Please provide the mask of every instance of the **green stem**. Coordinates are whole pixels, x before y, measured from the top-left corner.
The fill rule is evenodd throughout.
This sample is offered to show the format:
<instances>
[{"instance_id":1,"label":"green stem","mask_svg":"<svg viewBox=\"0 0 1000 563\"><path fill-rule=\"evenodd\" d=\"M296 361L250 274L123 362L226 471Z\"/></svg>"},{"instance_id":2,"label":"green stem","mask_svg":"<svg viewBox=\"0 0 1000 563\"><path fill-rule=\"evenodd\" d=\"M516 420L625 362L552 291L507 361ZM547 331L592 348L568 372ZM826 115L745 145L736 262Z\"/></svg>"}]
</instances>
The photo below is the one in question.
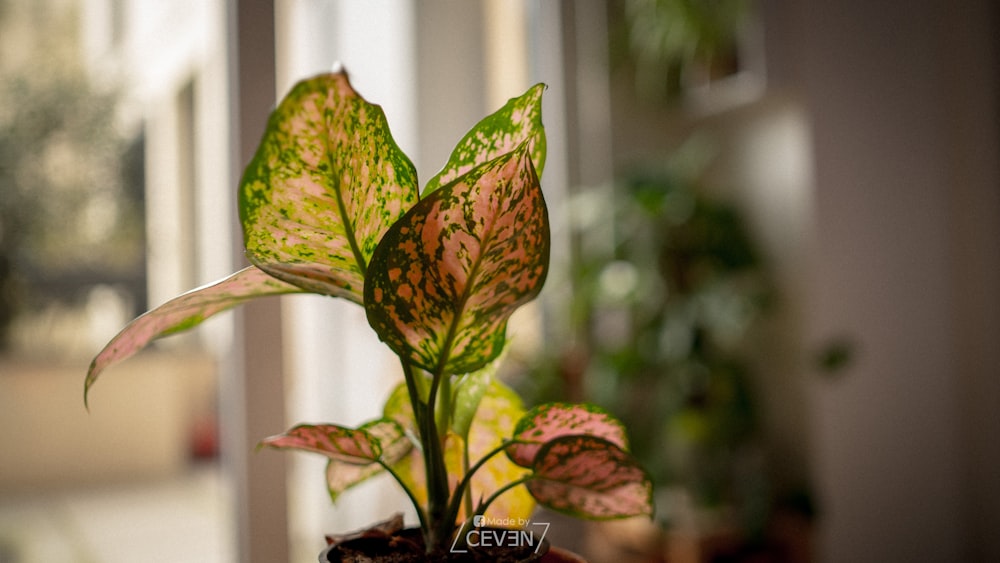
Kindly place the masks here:
<instances>
[{"instance_id":1,"label":"green stem","mask_svg":"<svg viewBox=\"0 0 1000 563\"><path fill-rule=\"evenodd\" d=\"M433 551L448 537L448 533L442 534L442 516L448 497L447 471L444 463L441 442L438 436L435 424L434 394L436 385L432 384L431 394L427 404L421 400L413 367L406 359L401 358L403 370L409 396L418 430L423 457L428 498L427 511L422 514L421 529L427 551Z\"/></svg>"},{"instance_id":2,"label":"green stem","mask_svg":"<svg viewBox=\"0 0 1000 563\"><path fill-rule=\"evenodd\" d=\"M442 377L440 373L433 373L431 387L426 405L420 399L412 366L404 360L404 373L407 379L411 402L414 406L415 416L420 433L420 441L422 447L428 497L426 526L422 529L427 551L430 552L441 546L450 537L454 519L447 520L447 508L450 495L447 470L444 459L443 440L437 429L436 418L437 391Z\"/></svg>"},{"instance_id":3,"label":"green stem","mask_svg":"<svg viewBox=\"0 0 1000 563\"><path fill-rule=\"evenodd\" d=\"M435 410L437 429L439 433L439 438L443 440L445 437L451 421L451 399L452 395L451 390L451 377L444 374L441 378L440 389L437 391L442 398L441 403Z\"/></svg>"},{"instance_id":4,"label":"green stem","mask_svg":"<svg viewBox=\"0 0 1000 563\"><path fill-rule=\"evenodd\" d=\"M424 511L419 502L410 489L398 474L387 464L379 460L379 464L396 480L415 508L419 521L422 533L428 529L428 525L426 512Z\"/></svg>"},{"instance_id":5,"label":"green stem","mask_svg":"<svg viewBox=\"0 0 1000 563\"><path fill-rule=\"evenodd\" d=\"M464 529L466 524L470 524L474 522L476 516L483 515L491 504L504 493L533 479L533 474L528 474L506 485L498 490L486 500L481 502L475 513L470 513L465 524L463 524L462 529Z\"/></svg>"},{"instance_id":6,"label":"green stem","mask_svg":"<svg viewBox=\"0 0 1000 563\"><path fill-rule=\"evenodd\" d=\"M419 390L417 386L416 376L410 363L404 358L400 357L401 362L410 402L414 412L414 417L418 427L418 431L422 431L421 421L423 414L422 410L423 404L421 400ZM421 436L421 442L424 440Z\"/></svg>"},{"instance_id":7,"label":"green stem","mask_svg":"<svg viewBox=\"0 0 1000 563\"><path fill-rule=\"evenodd\" d=\"M516 440L505 440L498 446L491 450L477 461L475 465L468 469L462 479L457 485L448 507L447 516L450 517L450 521L455 521L463 499L468 492L468 503L466 513L470 519L472 514L471 503L471 480L474 474L490 460L494 456L501 452L508 446L519 442Z\"/></svg>"},{"instance_id":8,"label":"green stem","mask_svg":"<svg viewBox=\"0 0 1000 563\"><path fill-rule=\"evenodd\" d=\"M470 474L470 459L468 435L466 435L463 441L463 476ZM472 497L471 486L466 486L464 489L464 494L459 495L464 498L464 506L466 514L471 514L473 507L473 501ZM456 488L456 496L460 493Z\"/></svg>"},{"instance_id":9,"label":"green stem","mask_svg":"<svg viewBox=\"0 0 1000 563\"><path fill-rule=\"evenodd\" d=\"M495 491L491 496L481 503L473 516L484 514L490 504L507 491L523 484L533 479L533 474L529 473L523 477L511 482Z\"/></svg>"}]
</instances>

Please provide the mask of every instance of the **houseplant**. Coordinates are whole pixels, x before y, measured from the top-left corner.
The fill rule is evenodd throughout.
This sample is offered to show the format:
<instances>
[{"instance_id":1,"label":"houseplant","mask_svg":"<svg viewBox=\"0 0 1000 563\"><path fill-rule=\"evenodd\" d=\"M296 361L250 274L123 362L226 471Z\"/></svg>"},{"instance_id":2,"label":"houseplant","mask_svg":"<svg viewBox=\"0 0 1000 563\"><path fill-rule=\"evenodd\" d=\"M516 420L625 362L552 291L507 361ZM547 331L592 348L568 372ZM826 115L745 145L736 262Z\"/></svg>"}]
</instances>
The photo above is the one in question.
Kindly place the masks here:
<instances>
[{"instance_id":1,"label":"houseplant","mask_svg":"<svg viewBox=\"0 0 1000 563\"><path fill-rule=\"evenodd\" d=\"M316 452L329 458L327 480L332 498L376 473L386 471L403 487L416 509L420 532L414 540L399 541L394 529L380 533L394 545L416 545L431 560L472 552L483 542L482 523L520 521L533 502L583 518L603 519L652 514L652 485L646 473L628 452L624 427L607 412L592 406L550 402L524 413L515 395L491 376L506 344L506 323L513 311L537 296L547 275L549 247L548 217L539 182L546 151L541 115L542 84L535 86L477 124L459 143L442 170L419 192L414 166L393 140L381 108L366 101L353 90L345 72L335 72L299 82L273 112L257 152L245 170L239 189L239 209L250 266L220 281L179 296L131 322L95 357L85 380L85 398L104 368L133 354L154 339L194 327L212 315L258 297L308 292L347 299L364 307L371 327L399 358L404 381L387 402L383 417L354 429L334 424L304 424L262 441L263 446ZM523 485L529 495L503 509L497 498Z\"/></svg>"}]
</instances>

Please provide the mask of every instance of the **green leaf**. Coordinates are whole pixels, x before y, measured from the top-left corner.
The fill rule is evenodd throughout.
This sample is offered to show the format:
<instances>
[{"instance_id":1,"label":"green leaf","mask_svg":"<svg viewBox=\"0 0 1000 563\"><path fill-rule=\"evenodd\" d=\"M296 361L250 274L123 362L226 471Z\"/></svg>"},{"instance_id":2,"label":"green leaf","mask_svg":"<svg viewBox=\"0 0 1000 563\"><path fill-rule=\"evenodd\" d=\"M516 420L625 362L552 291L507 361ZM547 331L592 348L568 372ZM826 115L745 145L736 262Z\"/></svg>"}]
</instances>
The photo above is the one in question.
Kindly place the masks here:
<instances>
[{"instance_id":1,"label":"green leaf","mask_svg":"<svg viewBox=\"0 0 1000 563\"><path fill-rule=\"evenodd\" d=\"M278 278L311 292L342 297L360 303L367 262L385 231L419 199L415 167L392 139L382 107L368 103L352 89L345 72L321 75L298 83L273 112L257 152L247 167L239 190L239 206L248 258L261 269Z\"/></svg>"},{"instance_id":2,"label":"green leaf","mask_svg":"<svg viewBox=\"0 0 1000 563\"><path fill-rule=\"evenodd\" d=\"M496 360L478 371L461 376L455 384L451 404L451 417L450 426L452 431L459 436L466 439L477 410L483 397L488 389L498 366Z\"/></svg>"},{"instance_id":3,"label":"green leaf","mask_svg":"<svg viewBox=\"0 0 1000 563\"><path fill-rule=\"evenodd\" d=\"M460 140L443 169L429 181L423 192L424 196L462 176L476 167L511 151L526 142L538 177L542 176L546 154L546 141L541 117L543 84L536 84L521 96L510 100L499 110L483 119Z\"/></svg>"},{"instance_id":4,"label":"green leaf","mask_svg":"<svg viewBox=\"0 0 1000 563\"><path fill-rule=\"evenodd\" d=\"M535 461L533 478L527 482L528 491L539 503L553 510L580 518L601 520L653 514L652 484L647 474L634 458L614 443L595 436L571 435L554 438L542 447Z\"/></svg>"},{"instance_id":5,"label":"green leaf","mask_svg":"<svg viewBox=\"0 0 1000 563\"><path fill-rule=\"evenodd\" d=\"M342 492L384 470L383 464L390 465L399 462L412 448L412 444L399 424L392 420L384 418L367 423L356 429L329 424L309 425L299 425L280 435L269 437L261 442L260 446L281 449L288 449L319 453L329 458L327 469L327 481L331 499L335 500Z\"/></svg>"},{"instance_id":6,"label":"green leaf","mask_svg":"<svg viewBox=\"0 0 1000 563\"><path fill-rule=\"evenodd\" d=\"M521 147L481 166L423 199L390 228L372 256L365 288L365 305L369 323L392 350L412 364L435 374L474 372L499 355L504 345L507 319L520 306L537 296L547 274L549 258L549 226L544 199L525 144Z\"/></svg>"},{"instance_id":7,"label":"green leaf","mask_svg":"<svg viewBox=\"0 0 1000 563\"><path fill-rule=\"evenodd\" d=\"M85 382L85 397L102 372L109 366L133 355L155 339L187 330L196 326L209 317L255 298L301 292L300 288L276 279L255 267L251 266L240 271L225 279L180 295L135 319L110 341L92 361Z\"/></svg>"},{"instance_id":8,"label":"green leaf","mask_svg":"<svg viewBox=\"0 0 1000 563\"><path fill-rule=\"evenodd\" d=\"M512 461L524 467L532 467L537 454L544 444L558 437L570 435L585 435L603 438L624 449L628 447L625 427L617 418L598 406L589 404L577 404L556 402L539 405L530 410L517 424L514 430L513 439L517 441L505 450Z\"/></svg>"}]
</instances>

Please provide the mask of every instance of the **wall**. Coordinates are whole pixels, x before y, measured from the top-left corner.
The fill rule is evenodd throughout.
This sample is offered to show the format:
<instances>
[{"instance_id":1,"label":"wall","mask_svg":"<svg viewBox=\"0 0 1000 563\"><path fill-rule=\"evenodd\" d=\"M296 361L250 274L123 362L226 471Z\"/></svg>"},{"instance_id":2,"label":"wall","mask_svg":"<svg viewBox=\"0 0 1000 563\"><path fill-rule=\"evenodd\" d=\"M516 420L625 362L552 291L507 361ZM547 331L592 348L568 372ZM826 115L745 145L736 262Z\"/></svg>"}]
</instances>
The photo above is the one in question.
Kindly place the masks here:
<instances>
[{"instance_id":1,"label":"wall","mask_svg":"<svg viewBox=\"0 0 1000 563\"><path fill-rule=\"evenodd\" d=\"M1000 482L995 478L1000 459L1000 356L995 340L1000 333L1000 160L998 117L997 9L988 0L897 2L767 0L759 4L764 26L767 91L758 102L694 121L720 134L726 154L720 178L730 182L732 196L743 201L770 257L776 261L783 294L791 300L777 329L786 348L770 349L763 356L785 368L780 375L758 379L766 426L783 471L810 480L818 500L816 559L827 562L906 561L996 561L1000 553ZM681 138L692 122L636 103L615 111L617 166L639 157L661 154ZM838 377L824 378L809 366L810 355L829 339L848 335L857 343L855 361Z\"/></svg>"},{"instance_id":2,"label":"wall","mask_svg":"<svg viewBox=\"0 0 1000 563\"><path fill-rule=\"evenodd\" d=\"M808 2L800 6L797 38L801 43L798 78L812 125L815 166L815 236L808 330L813 339L843 331L856 335L860 346L857 363L842 379L811 384L815 478L822 500L821 561L977 561L997 560L996 518L1000 509L990 468L995 468L998 431L995 413L1000 401L996 380L998 359L983 339L997 334L998 206L997 190L996 65L991 38L997 32L988 3L902 2Z\"/></svg>"}]
</instances>

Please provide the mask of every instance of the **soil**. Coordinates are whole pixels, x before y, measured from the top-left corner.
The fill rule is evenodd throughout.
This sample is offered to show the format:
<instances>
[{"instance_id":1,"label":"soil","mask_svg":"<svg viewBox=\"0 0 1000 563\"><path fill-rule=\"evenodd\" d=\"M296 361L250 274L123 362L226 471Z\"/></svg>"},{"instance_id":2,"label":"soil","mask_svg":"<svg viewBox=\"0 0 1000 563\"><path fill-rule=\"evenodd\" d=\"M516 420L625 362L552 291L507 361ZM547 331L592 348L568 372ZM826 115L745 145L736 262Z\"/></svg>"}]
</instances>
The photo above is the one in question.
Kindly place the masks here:
<instances>
[{"instance_id":1,"label":"soil","mask_svg":"<svg viewBox=\"0 0 1000 563\"><path fill-rule=\"evenodd\" d=\"M380 525L349 536L328 539L332 544L322 555L319 561L333 563L421 563L434 562L457 563L515 563L537 561L547 552L549 546L547 541L540 546L535 543L513 541L505 542L490 542L484 541L480 543L499 543L503 545L459 548L426 554L420 530L415 528L396 530ZM509 534L505 536L494 534L494 538L514 538L515 532L510 530L494 530L498 534Z\"/></svg>"}]
</instances>

